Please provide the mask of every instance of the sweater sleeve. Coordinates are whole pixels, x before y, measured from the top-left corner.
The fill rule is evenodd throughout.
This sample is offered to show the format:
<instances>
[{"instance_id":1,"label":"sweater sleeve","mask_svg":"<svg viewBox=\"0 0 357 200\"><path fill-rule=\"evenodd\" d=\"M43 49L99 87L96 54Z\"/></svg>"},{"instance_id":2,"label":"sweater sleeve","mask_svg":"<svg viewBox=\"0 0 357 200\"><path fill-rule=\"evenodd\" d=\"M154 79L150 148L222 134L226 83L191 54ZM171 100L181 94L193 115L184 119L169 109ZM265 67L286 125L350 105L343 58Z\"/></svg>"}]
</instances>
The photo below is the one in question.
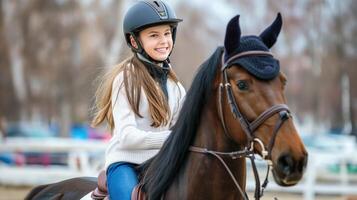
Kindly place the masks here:
<instances>
[{"instance_id":1,"label":"sweater sleeve","mask_svg":"<svg viewBox=\"0 0 357 200\"><path fill-rule=\"evenodd\" d=\"M123 149L141 150L146 149L159 149L169 135L171 131L169 130L153 132L154 131L146 131L139 129L135 118L136 118L135 114L131 108L130 104L129 104L125 89L122 85L123 79L123 75L121 72L115 79L113 83L112 92L112 105L114 122L115 126L113 136L115 138L119 141L120 144L118 148Z\"/></svg>"},{"instance_id":2,"label":"sweater sleeve","mask_svg":"<svg viewBox=\"0 0 357 200\"><path fill-rule=\"evenodd\" d=\"M178 83L178 86L180 97L178 101L178 104L177 109L174 113L172 119L170 123L170 128L176 123L182 107L186 96L186 92L184 88L181 83Z\"/></svg>"}]
</instances>

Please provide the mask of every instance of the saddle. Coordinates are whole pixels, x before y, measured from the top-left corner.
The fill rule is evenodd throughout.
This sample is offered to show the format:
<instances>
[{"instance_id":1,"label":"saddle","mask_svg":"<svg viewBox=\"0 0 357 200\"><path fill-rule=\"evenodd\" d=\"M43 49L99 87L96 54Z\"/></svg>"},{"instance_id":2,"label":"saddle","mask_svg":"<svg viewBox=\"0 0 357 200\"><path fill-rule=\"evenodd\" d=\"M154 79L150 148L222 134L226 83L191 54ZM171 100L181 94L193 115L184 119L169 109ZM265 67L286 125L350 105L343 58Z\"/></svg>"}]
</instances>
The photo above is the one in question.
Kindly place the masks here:
<instances>
[{"instance_id":1,"label":"saddle","mask_svg":"<svg viewBox=\"0 0 357 200\"><path fill-rule=\"evenodd\" d=\"M97 187L92 191L91 198L94 200L109 200L109 198L107 186L107 179L105 170L102 170L99 174L98 176ZM136 185L132 192L131 196L131 200L144 200L146 199L146 195L145 194L142 190L142 185L139 183L140 184Z\"/></svg>"}]
</instances>

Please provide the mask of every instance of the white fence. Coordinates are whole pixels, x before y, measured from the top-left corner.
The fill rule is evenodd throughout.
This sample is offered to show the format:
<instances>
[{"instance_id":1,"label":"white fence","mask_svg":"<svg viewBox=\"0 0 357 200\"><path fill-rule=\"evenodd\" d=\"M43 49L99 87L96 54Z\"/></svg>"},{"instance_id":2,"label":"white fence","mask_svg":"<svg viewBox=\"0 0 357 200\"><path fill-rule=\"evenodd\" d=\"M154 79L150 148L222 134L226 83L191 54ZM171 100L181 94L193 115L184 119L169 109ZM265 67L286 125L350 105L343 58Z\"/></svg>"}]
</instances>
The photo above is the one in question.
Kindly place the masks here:
<instances>
[{"instance_id":1,"label":"white fence","mask_svg":"<svg viewBox=\"0 0 357 200\"><path fill-rule=\"evenodd\" d=\"M337 136L329 138L329 137L322 136L314 138L319 141L316 142L317 146L308 147L308 151L309 155L307 168L302 181L294 187L280 187L274 182L273 177L270 177L270 182L267 187L266 191L287 192L301 193L304 197L304 200L314 200L317 194L332 195L357 195L357 173L349 173L348 169L348 165L357 166L357 150L355 137L345 136ZM247 186L248 190L253 191L255 187L254 177L253 177L251 172L248 172L248 182ZM260 170L261 178L262 182L264 180L265 170L265 164L263 161L258 163L259 167L264 170ZM331 166L335 168L335 170L331 170Z\"/></svg>"},{"instance_id":2,"label":"white fence","mask_svg":"<svg viewBox=\"0 0 357 200\"><path fill-rule=\"evenodd\" d=\"M18 167L3 165L0 162L0 184L15 185L34 185L48 183L79 176L96 176L102 167L106 143L101 141L87 141L58 138L46 139L10 138L0 143L0 152L61 152L68 153L68 164L65 166L26 166ZM354 137L347 137L334 138L327 140L323 138L319 138L321 147L308 147L309 157L308 165L303 180L297 186L289 187L281 187L275 184L272 177L266 191L287 192L302 193L305 200L314 200L316 194L357 195L357 173L349 174L347 164L357 165L357 150ZM248 178L247 189L253 192L255 184L252 173L248 171ZM333 165L339 168L338 172L333 172L326 167ZM261 176L265 175L265 169L261 168L260 172ZM264 167L264 162L258 162L258 167ZM246 168L250 169L250 165Z\"/></svg>"},{"instance_id":3,"label":"white fence","mask_svg":"<svg viewBox=\"0 0 357 200\"><path fill-rule=\"evenodd\" d=\"M46 166L40 165L34 165L12 166L0 163L0 184L13 185L35 185L49 183L80 176L97 176L98 172L101 168L104 161L105 142L101 141L87 140L78 140L62 138L39 139L25 138L8 138L0 142L0 153L9 152L9 153L18 152L58 153L65 153L69 156L66 165L61 166L57 165L50 165Z\"/></svg>"}]
</instances>

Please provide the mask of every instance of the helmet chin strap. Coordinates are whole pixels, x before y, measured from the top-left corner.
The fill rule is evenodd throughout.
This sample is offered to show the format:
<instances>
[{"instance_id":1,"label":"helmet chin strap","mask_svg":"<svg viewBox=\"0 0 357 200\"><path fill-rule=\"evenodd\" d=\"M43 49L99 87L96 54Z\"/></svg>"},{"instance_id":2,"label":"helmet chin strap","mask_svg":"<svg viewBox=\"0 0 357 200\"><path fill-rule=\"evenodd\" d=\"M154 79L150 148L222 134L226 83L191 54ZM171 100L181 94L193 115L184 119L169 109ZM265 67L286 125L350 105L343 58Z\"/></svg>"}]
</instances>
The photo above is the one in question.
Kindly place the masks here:
<instances>
[{"instance_id":1,"label":"helmet chin strap","mask_svg":"<svg viewBox=\"0 0 357 200\"><path fill-rule=\"evenodd\" d=\"M148 59L147 57L140 53L136 53L137 57L142 61L156 66L162 67L163 65L162 63L166 61L167 60L163 61L156 61L152 59ZM149 57L146 53L145 54Z\"/></svg>"}]
</instances>

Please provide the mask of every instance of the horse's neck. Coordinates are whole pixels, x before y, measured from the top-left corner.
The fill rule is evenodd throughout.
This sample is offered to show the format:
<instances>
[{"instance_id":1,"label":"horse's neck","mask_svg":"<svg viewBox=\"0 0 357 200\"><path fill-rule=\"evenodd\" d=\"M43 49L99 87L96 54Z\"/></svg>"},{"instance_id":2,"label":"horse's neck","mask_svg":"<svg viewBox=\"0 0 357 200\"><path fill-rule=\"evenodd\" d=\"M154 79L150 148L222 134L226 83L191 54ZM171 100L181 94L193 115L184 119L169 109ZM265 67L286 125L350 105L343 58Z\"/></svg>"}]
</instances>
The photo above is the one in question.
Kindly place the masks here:
<instances>
[{"instance_id":1,"label":"horse's neck","mask_svg":"<svg viewBox=\"0 0 357 200\"><path fill-rule=\"evenodd\" d=\"M224 167L217 158L212 157L212 155L206 155L191 153L188 157L188 161L185 166L182 175L180 179L187 181L186 189L187 193L187 197L200 197L196 199L203 199L207 200L212 199L240 199L241 195L235 185L229 174ZM245 163L245 159L240 158L234 160L224 159L229 168L238 182L241 188L245 189L246 172Z\"/></svg>"},{"instance_id":2,"label":"horse's neck","mask_svg":"<svg viewBox=\"0 0 357 200\"><path fill-rule=\"evenodd\" d=\"M238 150L237 148L237 144L227 136L224 132L223 127L219 118L215 102L210 102L203 111L201 115L200 125L198 127L197 131L193 145L194 146L205 148L211 150L225 152L234 151Z\"/></svg>"},{"instance_id":3,"label":"horse's neck","mask_svg":"<svg viewBox=\"0 0 357 200\"><path fill-rule=\"evenodd\" d=\"M202 199L239 199L240 195L237 190L234 184L225 168L219 160L211 155L192 152L190 152L183 171L184 175L182 178L188 178L188 190L192 193L199 193L202 195ZM216 151L232 151L237 150L232 147L232 142L225 136L217 114L215 109L209 108L210 109L205 109L201 116L202 116L201 122L193 145L197 147L205 148ZM246 171L245 164L245 158L232 160L231 158L225 158L224 160L239 183L241 188L245 188ZM206 198L203 197L207 194Z\"/></svg>"}]
</instances>

